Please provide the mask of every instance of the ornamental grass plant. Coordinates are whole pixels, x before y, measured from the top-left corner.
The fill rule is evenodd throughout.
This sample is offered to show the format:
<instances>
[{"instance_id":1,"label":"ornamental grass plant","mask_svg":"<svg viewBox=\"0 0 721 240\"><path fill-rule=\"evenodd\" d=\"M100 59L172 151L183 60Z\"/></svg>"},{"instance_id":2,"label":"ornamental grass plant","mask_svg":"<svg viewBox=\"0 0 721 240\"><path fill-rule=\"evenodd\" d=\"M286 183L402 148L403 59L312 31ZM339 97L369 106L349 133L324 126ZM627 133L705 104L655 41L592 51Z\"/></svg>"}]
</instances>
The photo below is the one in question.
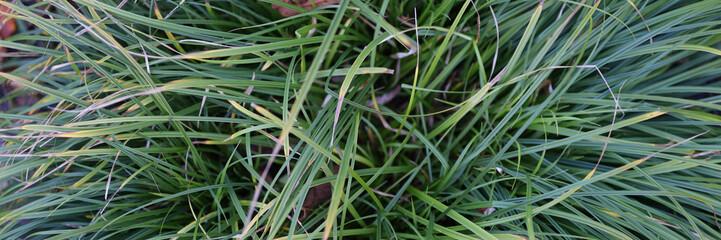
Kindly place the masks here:
<instances>
[{"instance_id":1,"label":"ornamental grass plant","mask_svg":"<svg viewBox=\"0 0 721 240\"><path fill-rule=\"evenodd\" d=\"M680 0L402 1L376 0L308 1L93 0L15 1L0 2L7 10L0 14L17 22L15 34L0 41L4 49L0 78L7 90L0 100L6 107L0 114L0 239L721 239L718 217L721 198L721 0ZM35 96L35 101L14 101L28 94Z\"/></svg>"}]
</instances>

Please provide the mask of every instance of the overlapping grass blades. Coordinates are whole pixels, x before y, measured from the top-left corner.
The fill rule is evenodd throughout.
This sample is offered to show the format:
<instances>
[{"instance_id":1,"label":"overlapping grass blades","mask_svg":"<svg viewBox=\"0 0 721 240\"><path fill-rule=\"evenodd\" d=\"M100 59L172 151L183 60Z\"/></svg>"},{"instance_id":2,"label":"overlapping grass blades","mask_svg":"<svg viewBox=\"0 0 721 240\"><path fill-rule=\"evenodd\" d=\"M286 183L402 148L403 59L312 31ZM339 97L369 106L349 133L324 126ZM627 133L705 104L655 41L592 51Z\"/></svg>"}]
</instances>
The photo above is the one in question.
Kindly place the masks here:
<instances>
[{"instance_id":1,"label":"overlapping grass blades","mask_svg":"<svg viewBox=\"0 0 721 240\"><path fill-rule=\"evenodd\" d=\"M720 208L721 138L721 4L717 1L621 1L375 1L347 0L284 19L270 7L280 1L79 1L0 2L14 11L8 15L18 20L18 33L0 44L26 57L4 58L0 77L21 87L2 101L29 90L43 95L39 102L0 113L0 239L319 239L323 238L372 239L721 239L716 211Z\"/></svg>"}]
</instances>

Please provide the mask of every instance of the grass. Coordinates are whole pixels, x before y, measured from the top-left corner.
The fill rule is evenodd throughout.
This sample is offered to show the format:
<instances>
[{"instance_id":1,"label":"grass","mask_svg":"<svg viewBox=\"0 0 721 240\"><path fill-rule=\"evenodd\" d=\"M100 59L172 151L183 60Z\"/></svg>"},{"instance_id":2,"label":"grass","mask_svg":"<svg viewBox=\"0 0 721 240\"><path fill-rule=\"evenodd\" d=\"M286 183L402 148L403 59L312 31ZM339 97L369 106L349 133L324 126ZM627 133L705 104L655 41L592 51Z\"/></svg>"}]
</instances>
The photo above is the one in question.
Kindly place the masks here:
<instances>
[{"instance_id":1,"label":"grass","mask_svg":"<svg viewBox=\"0 0 721 240\"><path fill-rule=\"evenodd\" d=\"M4 1L0 3L14 11L4 14L17 20L17 34L0 41L10 52L3 62L0 78L20 87L0 99L8 104L14 97L33 91L42 97L33 105L17 105L0 115L0 239L612 239L721 239L717 210L721 208L721 127L721 16L719 1L620 1L374 1L348 0L284 18L270 4L295 7L279 1Z\"/></svg>"}]
</instances>

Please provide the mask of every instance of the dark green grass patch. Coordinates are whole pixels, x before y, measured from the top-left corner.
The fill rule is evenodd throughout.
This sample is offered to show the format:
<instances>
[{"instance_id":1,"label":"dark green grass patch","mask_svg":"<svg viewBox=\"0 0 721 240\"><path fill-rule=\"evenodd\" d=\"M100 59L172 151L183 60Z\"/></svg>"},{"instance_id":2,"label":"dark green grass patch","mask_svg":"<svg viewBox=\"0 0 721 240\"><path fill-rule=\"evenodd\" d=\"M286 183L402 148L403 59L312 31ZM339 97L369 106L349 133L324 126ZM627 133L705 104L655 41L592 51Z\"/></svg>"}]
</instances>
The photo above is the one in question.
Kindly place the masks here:
<instances>
[{"instance_id":1,"label":"dark green grass patch","mask_svg":"<svg viewBox=\"0 0 721 240\"><path fill-rule=\"evenodd\" d=\"M0 239L587 239L721 239L716 211L721 207L721 103L721 4L717 1L387 1L346 0L284 19L270 4L290 6L279 1L2 1L18 24L18 33L0 42L14 57L4 57L0 79L17 87L0 100L13 105L13 99L31 91L41 97L34 104L15 104L0 116Z\"/></svg>"}]
</instances>

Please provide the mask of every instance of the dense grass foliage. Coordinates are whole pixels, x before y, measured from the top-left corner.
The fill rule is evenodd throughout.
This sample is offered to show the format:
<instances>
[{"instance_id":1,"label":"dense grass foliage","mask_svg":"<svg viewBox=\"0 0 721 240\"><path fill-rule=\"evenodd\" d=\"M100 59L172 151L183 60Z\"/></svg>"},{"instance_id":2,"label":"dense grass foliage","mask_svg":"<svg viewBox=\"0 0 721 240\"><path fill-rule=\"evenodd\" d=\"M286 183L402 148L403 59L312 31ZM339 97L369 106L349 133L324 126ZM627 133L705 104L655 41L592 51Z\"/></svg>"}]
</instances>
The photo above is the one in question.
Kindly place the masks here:
<instances>
[{"instance_id":1,"label":"dense grass foliage","mask_svg":"<svg viewBox=\"0 0 721 240\"><path fill-rule=\"evenodd\" d=\"M0 42L8 51L0 78L18 87L0 101L8 103L15 97L34 91L42 98L32 105L17 105L0 115L0 239L311 239L330 238L363 239L721 239L716 211L721 210L721 104L721 4L718 0L496 1L379 1L349 0L307 11L280 1L182 1L59 0L53 1L1 1L14 12L5 14L17 20L17 34ZM270 4L293 8L303 13L285 19Z\"/></svg>"}]
</instances>

